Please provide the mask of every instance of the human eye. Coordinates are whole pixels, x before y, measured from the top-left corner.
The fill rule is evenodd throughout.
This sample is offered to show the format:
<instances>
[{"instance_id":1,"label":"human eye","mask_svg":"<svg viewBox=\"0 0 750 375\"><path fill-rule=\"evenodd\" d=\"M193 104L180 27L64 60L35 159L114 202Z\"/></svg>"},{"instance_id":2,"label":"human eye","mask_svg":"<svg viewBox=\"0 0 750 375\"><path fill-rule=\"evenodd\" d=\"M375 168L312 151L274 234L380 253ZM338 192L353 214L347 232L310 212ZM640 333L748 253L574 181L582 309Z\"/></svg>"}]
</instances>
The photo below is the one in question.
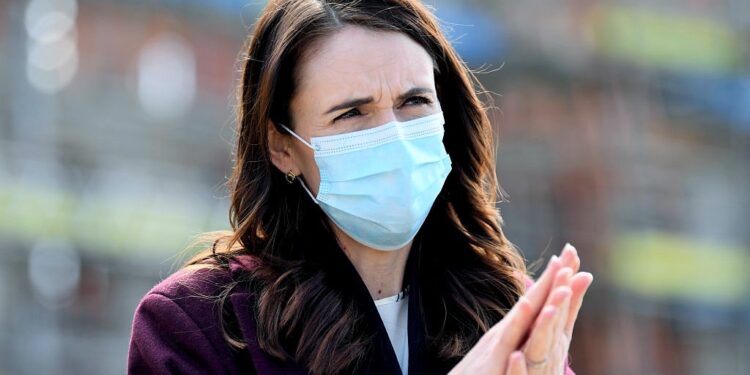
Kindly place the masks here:
<instances>
[{"instance_id":1,"label":"human eye","mask_svg":"<svg viewBox=\"0 0 750 375\"><path fill-rule=\"evenodd\" d=\"M432 101L428 98L424 96L413 96L409 98L404 102L404 105L427 105L432 104Z\"/></svg>"},{"instance_id":2,"label":"human eye","mask_svg":"<svg viewBox=\"0 0 750 375\"><path fill-rule=\"evenodd\" d=\"M352 108L352 109L340 115L332 120L335 122L339 120L343 120L361 115L360 111L356 108Z\"/></svg>"}]
</instances>

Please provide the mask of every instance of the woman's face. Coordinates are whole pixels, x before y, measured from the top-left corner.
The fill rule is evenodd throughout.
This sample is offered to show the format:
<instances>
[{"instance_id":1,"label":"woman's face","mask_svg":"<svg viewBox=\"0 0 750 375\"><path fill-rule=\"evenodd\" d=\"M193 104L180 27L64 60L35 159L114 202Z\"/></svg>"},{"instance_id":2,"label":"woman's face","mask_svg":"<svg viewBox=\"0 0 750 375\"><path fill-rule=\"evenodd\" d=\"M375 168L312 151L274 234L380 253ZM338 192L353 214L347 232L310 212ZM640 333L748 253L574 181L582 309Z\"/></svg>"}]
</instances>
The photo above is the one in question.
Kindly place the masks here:
<instances>
[{"instance_id":1,"label":"woman's face","mask_svg":"<svg viewBox=\"0 0 750 375\"><path fill-rule=\"evenodd\" d=\"M297 90L289 106L293 131L309 142L311 137L331 135L372 128L394 120L403 121L425 116L440 111L434 81L433 62L427 51L403 33L376 31L354 26L347 26L329 37L322 39L308 50L299 65ZM320 178L313 151L301 142L289 135L280 135L270 123L269 137L272 162L285 174L290 170L296 175L301 174L312 193L317 195Z\"/></svg>"}]
</instances>

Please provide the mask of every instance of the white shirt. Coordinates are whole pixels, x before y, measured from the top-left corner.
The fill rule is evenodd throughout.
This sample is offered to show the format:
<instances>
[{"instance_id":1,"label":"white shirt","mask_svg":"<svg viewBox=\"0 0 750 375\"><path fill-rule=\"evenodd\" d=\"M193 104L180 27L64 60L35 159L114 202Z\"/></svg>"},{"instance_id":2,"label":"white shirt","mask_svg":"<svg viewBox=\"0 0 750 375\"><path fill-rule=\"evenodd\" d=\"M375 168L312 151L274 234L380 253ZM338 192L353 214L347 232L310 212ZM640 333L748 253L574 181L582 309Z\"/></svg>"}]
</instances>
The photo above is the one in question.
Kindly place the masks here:
<instances>
[{"instance_id":1,"label":"white shirt","mask_svg":"<svg viewBox=\"0 0 750 375\"><path fill-rule=\"evenodd\" d=\"M403 375L407 375L408 371L408 357L409 353L408 336L408 302L407 293L402 291L398 294L380 299L374 301L385 327L402 371Z\"/></svg>"}]
</instances>

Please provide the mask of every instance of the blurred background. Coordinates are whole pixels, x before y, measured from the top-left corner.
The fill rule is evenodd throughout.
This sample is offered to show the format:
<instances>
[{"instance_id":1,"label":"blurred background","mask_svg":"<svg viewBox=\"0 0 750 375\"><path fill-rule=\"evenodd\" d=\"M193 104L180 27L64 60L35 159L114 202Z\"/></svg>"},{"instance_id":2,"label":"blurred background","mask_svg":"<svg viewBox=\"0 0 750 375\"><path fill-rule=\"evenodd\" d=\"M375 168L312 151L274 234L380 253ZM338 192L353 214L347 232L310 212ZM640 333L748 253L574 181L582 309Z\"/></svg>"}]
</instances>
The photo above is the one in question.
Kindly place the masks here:
<instances>
[{"instance_id":1,"label":"blurred background","mask_svg":"<svg viewBox=\"0 0 750 375\"><path fill-rule=\"evenodd\" d=\"M464 1L428 0L460 53L495 98L494 123L499 134L498 171L508 200L500 204L509 237L532 263L558 252L568 240L579 248L585 269L596 275L577 325L571 363L578 374L750 374L750 111L750 3L746 0L584 0ZM132 314L145 291L179 267L181 250L199 232L228 228L225 180L230 173L233 130L233 88L237 75L236 56L264 1L226 0L115 1L111 0L0 0L0 374L124 374Z\"/></svg>"}]
</instances>

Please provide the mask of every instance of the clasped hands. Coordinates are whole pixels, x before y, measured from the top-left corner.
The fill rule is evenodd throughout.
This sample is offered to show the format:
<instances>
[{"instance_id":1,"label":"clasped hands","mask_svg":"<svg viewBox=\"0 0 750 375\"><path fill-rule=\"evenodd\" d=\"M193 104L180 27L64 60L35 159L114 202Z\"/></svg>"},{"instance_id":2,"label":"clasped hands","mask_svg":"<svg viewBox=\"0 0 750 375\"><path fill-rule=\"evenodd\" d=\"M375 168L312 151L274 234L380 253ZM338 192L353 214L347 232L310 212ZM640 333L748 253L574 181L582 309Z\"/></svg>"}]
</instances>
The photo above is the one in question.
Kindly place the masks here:
<instances>
[{"instance_id":1,"label":"clasped hands","mask_svg":"<svg viewBox=\"0 0 750 375\"><path fill-rule=\"evenodd\" d=\"M592 273L580 272L580 259L575 248L567 243L559 256L553 256L543 273L518 301L502 320L489 329L459 363L450 371L449 375L490 375L558 375L565 374L565 361L567 357L573 330L584 296L593 279Z\"/></svg>"}]
</instances>

